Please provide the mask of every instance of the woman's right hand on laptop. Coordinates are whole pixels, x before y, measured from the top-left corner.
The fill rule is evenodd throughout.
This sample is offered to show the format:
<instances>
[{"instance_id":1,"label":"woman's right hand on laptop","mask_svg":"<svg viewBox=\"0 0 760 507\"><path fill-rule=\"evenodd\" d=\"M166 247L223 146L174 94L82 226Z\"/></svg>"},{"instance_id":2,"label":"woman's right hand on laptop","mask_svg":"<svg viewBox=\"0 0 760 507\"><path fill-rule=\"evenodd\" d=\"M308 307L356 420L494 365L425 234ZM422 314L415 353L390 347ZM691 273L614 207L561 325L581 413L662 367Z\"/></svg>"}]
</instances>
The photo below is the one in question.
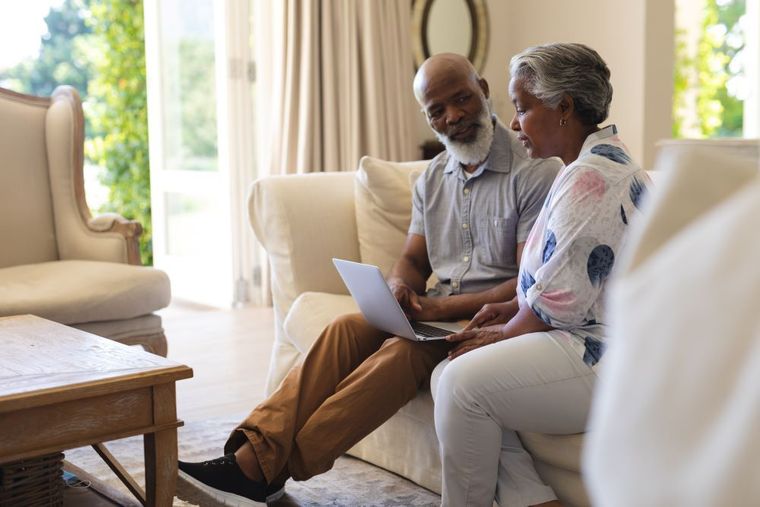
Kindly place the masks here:
<instances>
[{"instance_id":1,"label":"woman's right hand on laptop","mask_svg":"<svg viewBox=\"0 0 760 507\"><path fill-rule=\"evenodd\" d=\"M510 301L501 303L490 303L483 306L471 320L464 329L466 331L508 322L517 312L518 306L516 298Z\"/></svg>"}]
</instances>

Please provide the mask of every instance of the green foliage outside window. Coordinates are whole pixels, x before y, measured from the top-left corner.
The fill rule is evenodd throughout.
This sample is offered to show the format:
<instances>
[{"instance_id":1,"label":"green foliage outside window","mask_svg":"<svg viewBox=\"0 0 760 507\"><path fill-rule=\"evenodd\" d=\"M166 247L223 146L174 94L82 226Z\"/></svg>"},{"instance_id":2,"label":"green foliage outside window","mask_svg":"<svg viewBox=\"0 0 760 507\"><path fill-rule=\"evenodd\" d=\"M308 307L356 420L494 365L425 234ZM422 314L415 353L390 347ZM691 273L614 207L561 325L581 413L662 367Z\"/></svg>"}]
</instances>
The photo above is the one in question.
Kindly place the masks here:
<instances>
[{"instance_id":1,"label":"green foliage outside window","mask_svg":"<svg viewBox=\"0 0 760 507\"><path fill-rule=\"evenodd\" d=\"M682 113L687 106L687 100L686 95L689 88L689 70L695 67L694 63L695 59L690 57L688 53L685 32L681 29L677 29L675 33L675 54L673 109L672 137L676 138L680 138L684 137L684 124L685 120Z\"/></svg>"},{"instance_id":2,"label":"green foliage outside window","mask_svg":"<svg viewBox=\"0 0 760 507\"><path fill-rule=\"evenodd\" d=\"M150 198L150 174L149 169L146 80L143 17L143 6L141 0L90 0L91 16L87 21L93 33L93 53L99 56L93 60L93 76L88 88L92 102L92 122L97 136L87 142L86 151L87 157L106 169L101 181L111 190L108 207L140 222L144 226L141 241L141 256L144 264L152 264L152 236Z\"/></svg>"},{"instance_id":3,"label":"green foliage outside window","mask_svg":"<svg viewBox=\"0 0 760 507\"><path fill-rule=\"evenodd\" d=\"M743 128L743 103L741 99L731 94L727 85L732 77L741 74L742 70L734 67L734 58L744 49L744 40L739 20L746 10L745 0L703 0L704 8L696 54L690 55L688 51L687 35L684 30L676 30L676 62L674 76L674 119L672 132L674 137L741 137ZM689 125L689 116L693 116L694 124Z\"/></svg>"},{"instance_id":4,"label":"green foliage outside window","mask_svg":"<svg viewBox=\"0 0 760 507\"><path fill-rule=\"evenodd\" d=\"M82 95L86 94L88 81L90 76L88 59L84 50L91 31L84 18L84 4L82 0L66 0L59 8L51 10L44 19L49 31L42 38L42 44L38 58L23 61L3 74L3 83L15 91L43 96L49 96L58 84L64 83L75 87Z\"/></svg>"},{"instance_id":5,"label":"green foliage outside window","mask_svg":"<svg viewBox=\"0 0 760 507\"><path fill-rule=\"evenodd\" d=\"M171 169L198 171L213 171L217 169L217 125L215 104L214 47L213 40L187 36L178 42L172 41L176 46L168 45L169 53L176 55L164 61L167 76L176 76L176 81L171 80L176 89L172 90L179 100L166 101L164 105L166 113L179 128L165 132L165 139L168 146L167 153L172 153L167 163Z\"/></svg>"}]
</instances>

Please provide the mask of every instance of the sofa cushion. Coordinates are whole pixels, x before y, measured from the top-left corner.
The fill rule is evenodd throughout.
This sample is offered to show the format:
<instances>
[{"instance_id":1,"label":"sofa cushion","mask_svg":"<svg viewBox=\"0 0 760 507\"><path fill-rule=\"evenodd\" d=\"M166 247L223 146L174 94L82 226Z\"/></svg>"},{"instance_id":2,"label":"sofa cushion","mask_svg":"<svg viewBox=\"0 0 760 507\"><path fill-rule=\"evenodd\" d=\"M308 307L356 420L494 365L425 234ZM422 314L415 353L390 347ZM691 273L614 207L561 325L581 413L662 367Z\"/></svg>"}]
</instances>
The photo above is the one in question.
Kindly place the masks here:
<instances>
[{"instance_id":1,"label":"sofa cushion","mask_svg":"<svg viewBox=\"0 0 760 507\"><path fill-rule=\"evenodd\" d=\"M324 328L337 317L344 314L355 313L359 311L354 299L350 296L316 292L304 292L294 302L284 321L284 330L290 342L303 354L307 353Z\"/></svg>"},{"instance_id":2,"label":"sofa cushion","mask_svg":"<svg viewBox=\"0 0 760 507\"><path fill-rule=\"evenodd\" d=\"M395 262L399 257L405 242L411 217L412 186L417 177L426 169L430 161L390 162L366 156L361 159L355 182L355 198L357 231L362 262L379 266L384 275L387 275Z\"/></svg>"},{"instance_id":3,"label":"sofa cushion","mask_svg":"<svg viewBox=\"0 0 760 507\"><path fill-rule=\"evenodd\" d=\"M115 263L93 261L69 260L15 266L0 269L0 316L29 313L65 324L78 324L87 322L128 319L151 313L167 306L170 300L170 284L166 274L154 268Z\"/></svg>"}]
</instances>

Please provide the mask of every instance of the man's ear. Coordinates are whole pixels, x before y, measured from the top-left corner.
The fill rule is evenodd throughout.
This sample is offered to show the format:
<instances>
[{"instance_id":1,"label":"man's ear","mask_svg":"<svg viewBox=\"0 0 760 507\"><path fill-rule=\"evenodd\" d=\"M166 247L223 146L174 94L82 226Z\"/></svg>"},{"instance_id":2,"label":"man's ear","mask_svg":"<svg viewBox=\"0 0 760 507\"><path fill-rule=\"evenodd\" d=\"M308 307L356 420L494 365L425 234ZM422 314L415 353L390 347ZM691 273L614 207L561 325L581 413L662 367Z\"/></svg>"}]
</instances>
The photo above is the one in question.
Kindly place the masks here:
<instances>
[{"instance_id":1,"label":"man's ear","mask_svg":"<svg viewBox=\"0 0 760 507\"><path fill-rule=\"evenodd\" d=\"M489 85L488 85L487 81L483 78L478 78L478 83L485 96L486 99L488 99L490 95Z\"/></svg>"}]
</instances>

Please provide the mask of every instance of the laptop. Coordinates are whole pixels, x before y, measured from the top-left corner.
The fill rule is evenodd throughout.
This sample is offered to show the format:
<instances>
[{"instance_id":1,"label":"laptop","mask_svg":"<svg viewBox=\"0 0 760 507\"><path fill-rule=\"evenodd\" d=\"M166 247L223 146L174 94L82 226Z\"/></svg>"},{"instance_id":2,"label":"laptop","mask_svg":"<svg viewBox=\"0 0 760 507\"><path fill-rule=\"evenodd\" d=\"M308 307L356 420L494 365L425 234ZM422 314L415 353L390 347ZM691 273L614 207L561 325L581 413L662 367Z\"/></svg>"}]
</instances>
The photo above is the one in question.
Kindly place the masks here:
<instances>
[{"instance_id":1,"label":"laptop","mask_svg":"<svg viewBox=\"0 0 760 507\"><path fill-rule=\"evenodd\" d=\"M462 329L461 323L453 322L429 322L409 321L399 303L394 296L383 276L381 270L376 266L334 258L333 262L345 284L367 321L380 330L415 341L439 340Z\"/></svg>"}]
</instances>

